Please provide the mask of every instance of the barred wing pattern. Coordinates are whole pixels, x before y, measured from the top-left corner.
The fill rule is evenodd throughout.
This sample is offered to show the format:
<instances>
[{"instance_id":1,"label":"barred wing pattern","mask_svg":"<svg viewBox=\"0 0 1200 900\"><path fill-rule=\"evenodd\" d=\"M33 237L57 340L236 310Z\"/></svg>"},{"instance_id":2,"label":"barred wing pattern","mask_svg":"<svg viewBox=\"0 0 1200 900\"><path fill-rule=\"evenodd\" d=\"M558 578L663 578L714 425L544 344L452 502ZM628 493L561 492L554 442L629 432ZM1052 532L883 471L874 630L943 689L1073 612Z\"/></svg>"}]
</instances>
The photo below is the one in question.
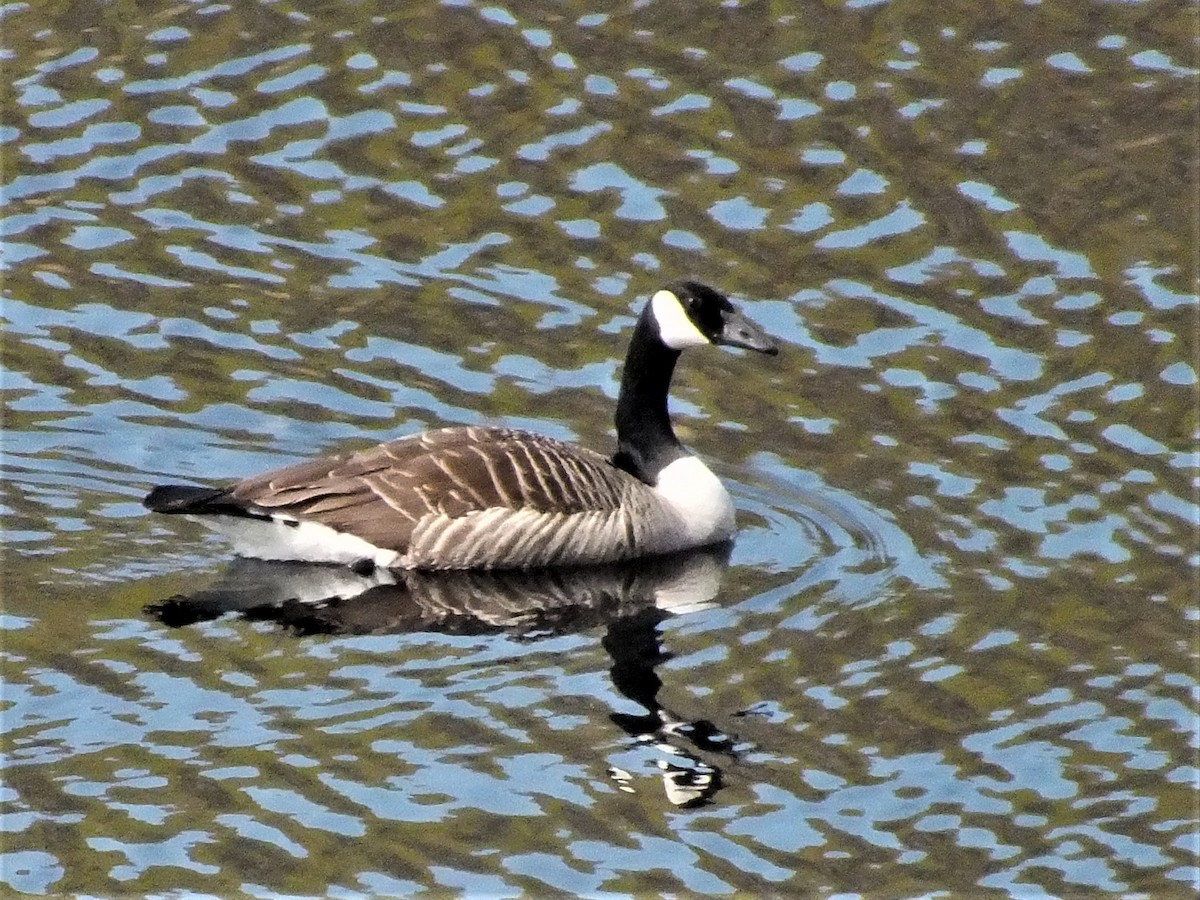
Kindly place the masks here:
<instances>
[{"instance_id":1,"label":"barred wing pattern","mask_svg":"<svg viewBox=\"0 0 1200 900\"><path fill-rule=\"evenodd\" d=\"M322 525L397 554L397 564L407 568L483 568L598 563L679 549L661 536L679 533L677 515L646 485L612 465L605 457L580 447L529 432L500 428L455 427L433 431L385 443L363 451L327 457L269 472L238 483L228 496L238 504L263 513Z\"/></svg>"}]
</instances>

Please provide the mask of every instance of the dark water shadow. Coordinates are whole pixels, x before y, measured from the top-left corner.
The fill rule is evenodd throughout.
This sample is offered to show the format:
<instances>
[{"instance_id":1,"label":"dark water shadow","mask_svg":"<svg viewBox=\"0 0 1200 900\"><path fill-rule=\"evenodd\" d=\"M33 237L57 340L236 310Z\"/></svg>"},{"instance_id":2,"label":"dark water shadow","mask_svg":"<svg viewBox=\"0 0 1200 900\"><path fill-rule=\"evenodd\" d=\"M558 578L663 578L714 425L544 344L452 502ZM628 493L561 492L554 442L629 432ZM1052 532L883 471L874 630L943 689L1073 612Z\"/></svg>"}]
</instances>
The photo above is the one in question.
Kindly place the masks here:
<instances>
[{"instance_id":1,"label":"dark water shadow","mask_svg":"<svg viewBox=\"0 0 1200 900\"><path fill-rule=\"evenodd\" d=\"M170 628L186 627L229 615L273 623L300 639L321 635L369 635L432 632L460 635L506 634L525 641L603 628L602 644L611 659L610 673L616 691L645 710L639 715L613 711L608 718L637 743L653 745L661 754L659 764L668 801L679 807L707 804L720 788L722 763L736 759L736 741L708 720L684 720L657 700L662 683L655 669L672 657L663 647L660 624L668 617L713 607L733 545L729 544L679 554L606 566L505 572L420 572L379 570L363 576L345 567L236 559L201 588L147 605L144 612ZM629 774L611 767L609 773L620 788L628 789Z\"/></svg>"}]
</instances>

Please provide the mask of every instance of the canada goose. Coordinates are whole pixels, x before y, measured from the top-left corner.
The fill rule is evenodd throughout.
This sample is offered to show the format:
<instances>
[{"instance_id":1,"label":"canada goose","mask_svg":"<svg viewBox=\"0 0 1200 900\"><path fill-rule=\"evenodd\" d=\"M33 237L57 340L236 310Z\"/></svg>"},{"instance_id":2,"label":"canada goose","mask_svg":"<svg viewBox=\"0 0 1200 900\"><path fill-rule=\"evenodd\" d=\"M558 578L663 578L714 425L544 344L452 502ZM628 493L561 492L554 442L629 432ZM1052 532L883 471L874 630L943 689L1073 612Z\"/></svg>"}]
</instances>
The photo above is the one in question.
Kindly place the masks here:
<instances>
[{"instance_id":1,"label":"canada goose","mask_svg":"<svg viewBox=\"0 0 1200 900\"><path fill-rule=\"evenodd\" d=\"M451 427L397 439L370 448L296 464L218 488L167 485L154 488L142 502L153 512L190 515L229 538L239 554L253 558L348 564L363 572L379 567L409 569L502 569L595 564L662 554L727 541L734 533L733 503L720 481L701 461L682 448L669 421L667 399L672 372L683 348L713 343L776 354L777 343L738 312L723 294L696 282L680 280L655 293L639 315L627 352L616 410L617 452L611 457L535 433L499 427Z\"/></svg>"}]
</instances>

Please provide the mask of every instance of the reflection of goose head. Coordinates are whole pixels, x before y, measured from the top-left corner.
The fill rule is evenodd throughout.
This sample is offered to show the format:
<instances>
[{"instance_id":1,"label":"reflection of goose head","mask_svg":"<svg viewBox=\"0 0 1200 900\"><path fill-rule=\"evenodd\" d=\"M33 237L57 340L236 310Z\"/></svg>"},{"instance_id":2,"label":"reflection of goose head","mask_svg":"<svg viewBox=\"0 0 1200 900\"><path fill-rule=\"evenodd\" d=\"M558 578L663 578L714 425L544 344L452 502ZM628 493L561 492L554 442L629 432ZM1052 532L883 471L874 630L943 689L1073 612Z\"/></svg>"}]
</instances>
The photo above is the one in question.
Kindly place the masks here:
<instances>
[{"instance_id":1,"label":"reflection of goose head","mask_svg":"<svg viewBox=\"0 0 1200 900\"><path fill-rule=\"evenodd\" d=\"M471 633L510 631L526 633L564 633L603 624L644 609L656 608L665 614L689 612L705 608L716 595L731 547L725 545L619 564L533 571L457 572L375 571L363 576L345 567L237 559L204 588L147 606L147 612L169 626L186 625L236 611L250 618L274 620L301 633L365 634L428 631Z\"/></svg>"}]
</instances>

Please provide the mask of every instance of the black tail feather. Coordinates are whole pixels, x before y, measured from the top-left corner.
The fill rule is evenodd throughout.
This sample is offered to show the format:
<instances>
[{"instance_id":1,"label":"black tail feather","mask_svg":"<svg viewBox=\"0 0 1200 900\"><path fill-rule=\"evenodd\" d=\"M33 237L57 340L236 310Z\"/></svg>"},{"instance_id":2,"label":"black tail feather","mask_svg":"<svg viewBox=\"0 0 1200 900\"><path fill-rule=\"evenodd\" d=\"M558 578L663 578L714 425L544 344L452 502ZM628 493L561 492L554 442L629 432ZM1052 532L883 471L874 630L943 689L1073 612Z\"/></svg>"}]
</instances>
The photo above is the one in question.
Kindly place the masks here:
<instances>
[{"instance_id":1,"label":"black tail feather","mask_svg":"<svg viewBox=\"0 0 1200 900\"><path fill-rule=\"evenodd\" d=\"M151 511L168 514L209 514L221 512L233 512L235 508L228 501L222 504L221 499L227 497L228 493L225 489L200 487L181 485L162 485L154 488L142 501L144 506Z\"/></svg>"}]
</instances>

